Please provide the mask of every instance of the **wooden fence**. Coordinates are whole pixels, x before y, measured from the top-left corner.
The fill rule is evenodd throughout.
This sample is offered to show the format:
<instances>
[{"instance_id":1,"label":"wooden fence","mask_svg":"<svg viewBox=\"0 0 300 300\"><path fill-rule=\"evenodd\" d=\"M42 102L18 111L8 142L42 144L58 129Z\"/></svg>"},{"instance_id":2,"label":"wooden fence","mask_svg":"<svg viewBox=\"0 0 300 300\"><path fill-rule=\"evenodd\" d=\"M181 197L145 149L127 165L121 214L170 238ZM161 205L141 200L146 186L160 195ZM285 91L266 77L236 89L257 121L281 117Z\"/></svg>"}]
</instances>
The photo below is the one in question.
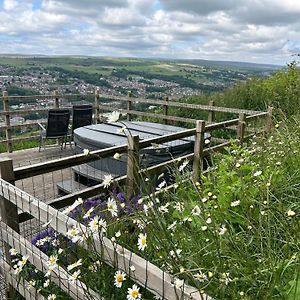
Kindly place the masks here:
<instances>
[{"instance_id":1,"label":"wooden fence","mask_svg":"<svg viewBox=\"0 0 300 300\"><path fill-rule=\"evenodd\" d=\"M103 183L60 197L45 203L16 187L14 183L20 180L93 161L113 156L116 152L121 153L127 152L128 156L127 163L127 174L113 179L115 183L126 184L127 195L133 195L137 187L135 184L141 176L147 176L161 173L163 169L186 159L192 161L194 180L199 180L202 171L202 161L205 154L220 150L233 141L225 141L205 149L204 133L236 126L237 130L236 141L241 145L246 138L245 132L248 121L263 117L265 124L263 130L256 133L267 132L271 129L272 109L267 112L253 112L221 108L210 106L196 106L210 111L209 118L212 122L214 112L218 111L239 113L239 118L217 123L207 124L202 120L195 120L196 127L179 132L140 141L138 137L129 135L127 144L90 152L89 155L79 154L46 162L22 167L14 168L12 161L8 159L0 161L0 200L1 208L0 235L4 244L4 257L0 262L0 267L8 283L16 289L28 299L45 299L40 294L37 298L37 291L27 292L23 285L18 285L16 278L12 271L12 266L8 251L12 246L24 255L29 255L29 261L34 264L36 268L44 272L46 268L46 263L49 258L36 247L31 244L19 234L19 224L32 218L34 218L48 224L59 233L65 236L68 228L75 226L81 229L85 235L87 228L64 214L58 210L71 204L79 197L85 198L95 196L106 190ZM98 235L93 236L97 252L102 255L103 260L108 264L124 271L136 282L145 287L154 294L165 299L212 299L193 287L186 285L180 288L174 286L174 277L141 257L106 238L100 239ZM193 136L195 137L194 152L145 169L139 169L133 164L139 160L139 150L158 144L165 143ZM60 267L56 272L59 279L56 283L74 299L83 299L87 292L85 284L78 280L72 284L67 280L67 271ZM160 104L165 106L163 118L168 121L168 106L181 107L178 103L173 103L161 100ZM129 121L136 112L132 110L130 97L122 100L128 101L127 111ZM104 108L98 104L100 95L96 94L96 108L95 117L99 119L99 110ZM130 266L135 266L134 274L130 273ZM93 291L89 290L89 294L94 295L94 299L98 299ZM7 130L8 141L12 141ZM147 103L152 103L152 100L143 100ZM83 247L87 247L85 243L81 243ZM195 107L185 104L189 108ZM6 130L10 129L8 124ZM22 213L17 212L21 209ZM7 111L5 115L9 115Z\"/></svg>"},{"instance_id":2,"label":"wooden fence","mask_svg":"<svg viewBox=\"0 0 300 300\"><path fill-rule=\"evenodd\" d=\"M157 100L138 98L133 98L131 93L129 92L127 97L121 96L117 97L109 95L100 95L99 90L96 90L94 95L92 94L65 94L59 95L56 90L53 95L12 96L9 96L5 90L2 95L3 111L0 111L0 116L4 116L4 125L0 126L0 131L5 131L5 139L1 140L0 144L5 144L8 152L13 152L13 143L32 140L36 140L40 137L37 135L26 137L14 137L12 133L13 129L30 127L38 125L35 121L28 120L22 124L11 124L11 117L25 115L29 113L47 113L48 108L32 109L12 109L10 103L13 100L28 100L32 99L37 100L50 100L53 108L66 107L62 105L62 99L71 100L78 98L85 98L94 101L94 121L96 124L101 122L102 120L101 112L108 112L116 110L116 108L108 105L104 105L103 101L116 101L122 103L126 103L126 109L117 109L122 113L127 114L127 120L132 120L134 116L152 118L162 120L166 124L173 122L181 122L193 124L195 125L197 120L195 119L181 117L169 115L169 108L180 108L203 111L207 112L207 122L210 124L215 122L215 113L227 113L239 115L244 114L250 116L262 113L258 111L231 108L219 107L215 106L213 100L207 105L203 105L184 103L169 100L166 96L164 100ZM138 103L149 104L162 107L162 114L134 110L134 105ZM272 112L270 110L267 115L271 116Z\"/></svg>"}]
</instances>

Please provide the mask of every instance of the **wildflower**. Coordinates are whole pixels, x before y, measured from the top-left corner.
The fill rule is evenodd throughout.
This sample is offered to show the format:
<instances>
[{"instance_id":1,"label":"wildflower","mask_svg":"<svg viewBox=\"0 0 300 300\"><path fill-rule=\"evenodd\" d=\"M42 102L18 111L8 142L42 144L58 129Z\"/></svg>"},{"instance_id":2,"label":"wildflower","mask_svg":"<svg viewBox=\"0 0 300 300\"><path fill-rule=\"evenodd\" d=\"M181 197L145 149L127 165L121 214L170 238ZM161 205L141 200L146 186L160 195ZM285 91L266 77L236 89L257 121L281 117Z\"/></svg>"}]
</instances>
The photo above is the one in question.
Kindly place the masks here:
<instances>
[{"instance_id":1,"label":"wildflower","mask_svg":"<svg viewBox=\"0 0 300 300\"><path fill-rule=\"evenodd\" d=\"M34 280L30 280L27 284L27 286L26 286L28 290L32 289L36 284L36 281Z\"/></svg>"},{"instance_id":2,"label":"wildflower","mask_svg":"<svg viewBox=\"0 0 300 300\"><path fill-rule=\"evenodd\" d=\"M206 144L204 145L208 145L210 142L210 140L209 139L205 139L204 143Z\"/></svg>"},{"instance_id":3,"label":"wildflower","mask_svg":"<svg viewBox=\"0 0 300 300\"><path fill-rule=\"evenodd\" d=\"M113 122L117 122L118 121L120 117L120 113L116 111L113 111L109 116L107 122L109 123Z\"/></svg>"},{"instance_id":4,"label":"wildflower","mask_svg":"<svg viewBox=\"0 0 300 300\"><path fill-rule=\"evenodd\" d=\"M161 190L165 185L166 187L166 183L167 184L165 180L163 180L158 186L156 189L157 191Z\"/></svg>"},{"instance_id":5,"label":"wildflower","mask_svg":"<svg viewBox=\"0 0 300 300\"><path fill-rule=\"evenodd\" d=\"M90 150L88 149L84 149L83 152L84 155L87 156L90 154Z\"/></svg>"},{"instance_id":6,"label":"wildflower","mask_svg":"<svg viewBox=\"0 0 300 300\"><path fill-rule=\"evenodd\" d=\"M205 226L201 226L201 230L204 231L206 231L208 227L204 225Z\"/></svg>"},{"instance_id":7,"label":"wildflower","mask_svg":"<svg viewBox=\"0 0 300 300\"><path fill-rule=\"evenodd\" d=\"M43 283L43 287L46 288L50 285L50 280L48 279Z\"/></svg>"},{"instance_id":8,"label":"wildflower","mask_svg":"<svg viewBox=\"0 0 300 300\"><path fill-rule=\"evenodd\" d=\"M163 213L161 214L168 213L169 209L168 211L169 202L165 203L167 204L161 206L158 208L159 212Z\"/></svg>"},{"instance_id":9,"label":"wildflower","mask_svg":"<svg viewBox=\"0 0 300 300\"><path fill-rule=\"evenodd\" d=\"M208 199L205 197L203 199L202 197L202 201L203 203L207 202Z\"/></svg>"},{"instance_id":10,"label":"wildflower","mask_svg":"<svg viewBox=\"0 0 300 300\"><path fill-rule=\"evenodd\" d=\"M142 295L139 292L139 287L135 284L131 287L133 288L128 288L127 300L140 300Z\"/></svg>"},{"instance_id":11,"label":"wildflower","mask_svg":"<svg viewBox=\"0 0 300 300\"><path fill-rule=\"evenodd\" d=\"M23 267L27 262L29 257L27 254L26 256L22 256L22 258L18 263L17 265L20 267Z\"/></svg>"},{"instance_id":12,"label":"wildflower","mask_svg":"<svg viewBox=\"0 0 300 300\"><path fill-rule=\"evenodd\" d=\"M9 252L11 256L15 256L19 253L18 252L15 248L11 248L9 251Z\"/></svg>"},{"instance_id":13,"label":"wildflower","mask_svg":"<svg viewBox=\"0 0 300 300\"><path fill-rule=\"evenodd\" d=\"M75 283L75 281L80 278L80 274L81 272L82 271L78 270L76 271L70 276L69 276L68 280L71 281L74 285Z\"/></svg>"},{"instance_id":14,"label":"wildflower","mask_svg":"<svg viewBox=\"0 0 300 300\"><path fill-rule=\"evenodd\" d=\"M82 198L78 198L72 205L66 208L63 212L64 214L68 214L72 211L78 206L82 204L83 204L83 202Z\"/></svg>"},{"instance_id":15,"label":"wildflower","mask_svg":"<svg viewBox=\"0 0 300 300\"><path fill-rule=\"evenodd\" d=\"M236 163L236 168L240 168L241 164L240 166L240 163Z\"/></svg>"},{"instance_id":16,"label":"wildflower","mask_svg":"<svg viewBox=\"0 0 300 300\"><path fill-rule=\"evenodd\" d=\"M121 231L119 231L115 233L115 237L118 238L121 236Z\"/></svg>"},{"instance_id":17,"label":"wildflower","mask_svg":"<svg viewBox=\"0 0 300 300\"><path fill-rule=\"evenodd\" d=\"M117 129L117 133L124 134L125 132L126 127L122 127Z\"/></svg>"},{"instance_id":18,"label":"wildflower","mask_svg":"<svg viewBox=\"0 0 300 300\"><path fill-rule=\"evenodd\" d=\"M71 239L73 243L76 243L78 241L82 241L82 236L81 238L80 232L76 227L72 227L72 228L68 230L67 235L67 237Z\"/></svg>"},{"instance_id":19,"label":"wildflower","mask_svg":"<svg viewBox=\"0 0 300 300\"><path fill-rule=\"evenodd\" d=\"M140 233L139 235L138 242L138 246L139 250L144 251L147 246L147 234L144 234Z\"/></svg>"},{"instance_id":20,"label":"wildflower","mask_svg":"<svg viewBox=\"0 0 300 300\"><path fill-rule=\"evenodd\" d=\"M275 124L275 127L276 129L279 128L280 125L278 124L279 123Z\"/></svg>"},{"instance_id":21,"label":"wildflower","mask_svg":"<svg viewBox=\"0 0 300 300\"><path fill-rule=\"evenodd\" d=\"M63 250L64 249L60 248L58 250L58 254L62 254Z\"/></svg>"},{"instance_id":22,"label":"wildflower","mask_svg":"<svg viewBox=\"0 0 300 300\"><path fill-rule=\"evenodd\" d=\"M184 280L179 280L181 279L176 278L174 282L174 284L175 288L176 288L180 289L184 284Z\"/></svg>"},{"instance_id":23,"label":"wildflower","mask_svg":"<svg viewBox=\"0 0 300 300\"><path fill-rule=\"evenodd\" d=\"M50 277L51 274L57 265L50 265L48 268L48 270L45 275L45 277Z\"/></svg>"},{"instance_id":24,"label":"wildflower","mask_svg":"<svg viewBox=\"0 0 300 300\"><path fill-rule=\"evenodd\" d=\"M120 160L121 158L121 154L119 153L115 153L113 157L115 160Z\"/></svg>"},{"instance_id":25,"label":"wildflower","mask_svg":"<svg viewBox=\"0 0 300 300\"><path fill-rule=\"evenodd\" d=\"M199 216L201 212L201 210L197 204L192 210L192 215L197 216Z\"/></svg>"},{"instance_id":26,"label":"wildflower","mask_svg":"<svg viewBox=\"0 0 300 300\"><path fill-rule=\"evenodd\" d=\"M120 270L116 272L114 276L115 281L114 284L116 287L121 288L122 286L123 281L126 280L126 275L123 271L122 273Z\"/></svg>"},{"instance_id":27,"label":"wildflower","mask_svg":"<svg viewBox=\"0 0 300 300\"><path fill-rule=\"evenodd\" d=\"M231 207L235 207L240 205L240 200L236 200L236 201L231 202L230 206L231 204Z\"/></svg>"},{"instance_id":28,"label":"wildflower","mask_svg":"<svg viewBox=\"0 0 300 300\"><path fill-rule=\"evenodd\" d=\"M252 175L255 177L259 176L263 173L262 172L261 170L257 171Z\"/></svg>"},{"instance_id":29,"label":"wildflower","mask_svg":"<svg viewBox=\"0 0 300 300\"><path fill-rule=\"evenodd\" d=\"M167 230L175 230L177 222L176 220L169 226L168 226Z\"/></svg>"},{"instance_id":30,"label":"wildflower","mask_svg":"<svg viewBox=\"0 0 300 300\"><path fill-rule=\"evenodd\" d=\"M212 197L213 196L212 192L208 192L207 196L208 194L208 197Z\"/></svg>"},{"instance_id":31,"label":"wildflower","mask_svg":"<svg viewBox=\"0 0 300 300\"><path fill-rule=\"evenodd\" d=\"M288 218L289 217L291 217L296 215L296 213L292 210L291 209L287 211Z\"/></svg>"},{"instance_id":32,"label":"wildflower","mask_svg":"<svg viewBox=\"0 0 300 300\"><path fill-rule=\"evenodd\" d=\"M93 207L92 207L84 214L83 219L86 219L90 217L92 212L93 212L95 208Z\"/></svg>"},{"instance_id":33,"label":"wildflower","mask_svg":"<svg viewBox=\"0 0 300 300\"><path fill-rule=\"evenodd\" d=\"M70 271L73 269L78 267L82 265L82 259L79 259L78 261L72 264L67 267L67 270Z\"/></svg>"},{"instance_id":34,"label":"wildflower","mask_svg":"<svg viewBox=\"0 0 300 300\"><path fill-rule=\"evenodd\" d=\"M224 235L226 233L227 229L224 224L223 226L222 224L222 226L219 231L219 235Z\"/></svg>"},{"instance_id":35,"label":"wildflower","mask_svg":"<svg viewBox=\"0 0 300 300\"><path fill-rule=\"evenodd\" d=\"M212 221L211 217L208 217L206 221L207 224L211 224L212 222Z\"/></svg>"},{"instance_id":36,"label":"wildflower","mask_svg":"<svg viewBox=\"0 0 300 300\"><path fill-rule=\"evenodd\" d=\"M103 181L104 188L106 188L110 186L112 182L113 178L113 177L110 173L109 175L105 175Z\"/></svg>"},{"instance_id":37,"label":"wildflower","mask_svg":"<svg viewBox=\"0 0 300 300\"><path fill-rule=\"evenodd\" d=\"M107 202L107 208L110 213L111 211L111 213L113 217L118 215L118 211L116 201L110 198L109 198Z\"/></svg>"},{"instance_id":38,"label":"wildflower","mask_svg":"<svg viewBox=\"0 0 300 300\"><path fill-rule=\"evenodd\" d=\"M220 280L220 282L222 282L226 285L227 285L233 280L228 276L231 275L227 272L228 273L222 273Z\"/></svg>"},{"instance_id":39,"label":"wildflower","mask_svg":"<svg viewBox=\"0 0 300 300\"><path fill-rule=\"evenodd\" d=\"M179 212L183 212L184 208L184 203L182 202L177 202L174 207L176 211L177 210Z\"/></svg>"},{"instance_id":40,"label":"wildflower","mask_svg":"<svg viewBox=\"0 0 300 300\"><path fill-rule=\"evenodd\" d=\"M194 277L196 279L200 282L208 281L207 280L207 275L200 271L198 272L200 273L195 274Z\"/></svg>"},{"instance_id":41,"label":"wildflower","mask_svg":"<svg viewBox=\"0 0 300 300\"><path fill-rule=\"evenodd\" d=\"M50 294L47 299L50 300L55 300L56 299L56 295L54 294Z\"/></svg>"},{"instance_id":42,"label":"wildflower","mask_svg":"<svg viewBox=\"0 0 300 300\"><path fill-rule=\"evenodd\" d=\"M209 271L208 274L209 279L210 278L213 277L214 274L212 274L214 273Z\"/></svg>"},{"instance_id":43,"label":"wildflower","mask_svg":"<svg viewBox=\"0 0 300 300\"><path fill-rule=\"evenodd\" d=\"M14 274L17 275L22 271L23 267L21 266L19 266L15 265L14 268Z\"/></svg>"},{"instance_id":44,"label":"wildflower","mask_svg":"<svg viewBox=\"0 0 300 300\"><path fill-rule=\"evenodd\" d=\"M52 256L54 255L50 256L48 261L47 264L47 265L52 266L57 264L57 260L58 260L57 256Z\"/></svg>"},{"instance_id":45,"label":"wildflower","mask_svg":"<svg viewBox=\"0 0 300 300\"><path fill-rule=\"evenodd\" d=\"M189 161L187 160L185 160L179 167L178 169L180 173L181 172L182 172L187 165L188 165Z\"/></svg>"}]
</instances>

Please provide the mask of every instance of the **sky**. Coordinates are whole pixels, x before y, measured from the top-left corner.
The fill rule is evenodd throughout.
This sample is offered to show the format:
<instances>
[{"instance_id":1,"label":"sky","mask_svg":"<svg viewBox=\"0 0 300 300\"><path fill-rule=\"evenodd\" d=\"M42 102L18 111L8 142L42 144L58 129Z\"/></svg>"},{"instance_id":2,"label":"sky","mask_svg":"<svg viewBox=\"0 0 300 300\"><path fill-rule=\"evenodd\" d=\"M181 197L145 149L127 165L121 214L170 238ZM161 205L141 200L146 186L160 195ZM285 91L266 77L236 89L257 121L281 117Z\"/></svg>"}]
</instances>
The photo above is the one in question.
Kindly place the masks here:
<instances>
[{"instance_id":1,"label":"sky","mask_svg":"<svg viewBox=\"0 0 300 300\"><path fill-rule=\"evenodd\" d=\"M223 60L278 64L286 64L294 59L294 54L300 53L300 0L115 0L0 0L0 53L7 54L80 55L155 58Z\"/></svg>"}]
</instances>

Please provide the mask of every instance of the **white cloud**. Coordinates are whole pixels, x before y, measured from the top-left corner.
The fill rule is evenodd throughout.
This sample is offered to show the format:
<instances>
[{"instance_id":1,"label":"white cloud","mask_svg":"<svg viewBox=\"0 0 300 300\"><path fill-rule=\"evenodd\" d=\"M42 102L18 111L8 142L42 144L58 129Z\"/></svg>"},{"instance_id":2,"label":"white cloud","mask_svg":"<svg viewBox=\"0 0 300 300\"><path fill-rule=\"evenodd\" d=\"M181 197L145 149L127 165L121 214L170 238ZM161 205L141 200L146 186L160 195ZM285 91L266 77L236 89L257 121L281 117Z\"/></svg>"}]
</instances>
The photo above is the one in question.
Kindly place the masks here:
<instances>
[{"instance_id":1,"label":"white cloud","mask_svg":"<svg viewBox=\"0 0 300 300\"><path fill-rule=\"evenodd\" d=\"M4 0L2 9L0 6L0 33L5 44L0 51L52 54L70 54L160 57L238 60L277 63L284 63L289 60L290 54L300 49L300 1L296 0L226 0L155 0L42 0L40 7L33 9L31 0Z\"/></svg>"},{"instance_id":2,"label":"white cloud","mask_svg":"<svg viewBox=\"0 0 300 300\"><path fill-rule=\"evenodd\" d=\"M4 0L3 2L3 6L4 10L9 11L14 9L18 4L19 3L15 0Z\"/></svg>"}]
</instances>

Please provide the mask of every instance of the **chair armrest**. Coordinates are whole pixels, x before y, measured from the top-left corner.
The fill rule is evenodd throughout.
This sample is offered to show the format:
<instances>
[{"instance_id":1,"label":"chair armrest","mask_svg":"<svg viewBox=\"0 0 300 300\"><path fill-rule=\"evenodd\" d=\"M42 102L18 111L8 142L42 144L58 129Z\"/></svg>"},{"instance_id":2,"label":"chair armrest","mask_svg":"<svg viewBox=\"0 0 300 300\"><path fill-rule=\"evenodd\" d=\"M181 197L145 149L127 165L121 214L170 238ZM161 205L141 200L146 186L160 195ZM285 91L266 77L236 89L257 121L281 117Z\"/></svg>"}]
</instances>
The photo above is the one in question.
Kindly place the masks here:
<instances>
[{"instance_id":1,"label":"chair armrest","mask_svg":"<svg viewBox=\"0 0 300 300\"><path fill-rule=\"evenodd\" d=\"M36 123L39 125L41 131L45 131L47 129L39 122Z\"/></svg>"}]
</instances>

